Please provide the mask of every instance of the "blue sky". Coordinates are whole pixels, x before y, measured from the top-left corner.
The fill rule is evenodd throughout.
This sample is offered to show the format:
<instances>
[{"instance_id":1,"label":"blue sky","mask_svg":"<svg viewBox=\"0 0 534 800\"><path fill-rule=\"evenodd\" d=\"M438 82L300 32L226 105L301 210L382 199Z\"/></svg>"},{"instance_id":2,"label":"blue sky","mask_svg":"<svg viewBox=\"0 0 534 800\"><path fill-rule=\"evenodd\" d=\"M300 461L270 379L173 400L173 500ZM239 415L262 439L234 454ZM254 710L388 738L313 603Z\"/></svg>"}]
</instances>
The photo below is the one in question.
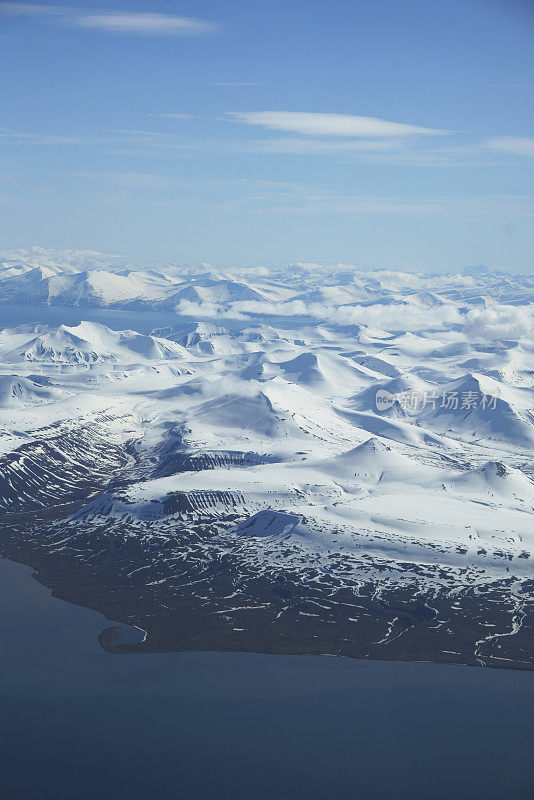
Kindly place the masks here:
<instances>
[{"instance_id":1,"label":"blue sky","mask_svg":"<svg viewBox=\"0 0 534 800\"><path fill-rule=\"evenodd\" d=\"M454 270L479 262L527 271L534 270L534 3L529 0L384 0L380 3L355 0L229 0L94 2L61 4L0 3L1 100L0 107L0 249L23 247L88 248L138 258L251 265L311 261Z\"/></svg>"}]
</instances>

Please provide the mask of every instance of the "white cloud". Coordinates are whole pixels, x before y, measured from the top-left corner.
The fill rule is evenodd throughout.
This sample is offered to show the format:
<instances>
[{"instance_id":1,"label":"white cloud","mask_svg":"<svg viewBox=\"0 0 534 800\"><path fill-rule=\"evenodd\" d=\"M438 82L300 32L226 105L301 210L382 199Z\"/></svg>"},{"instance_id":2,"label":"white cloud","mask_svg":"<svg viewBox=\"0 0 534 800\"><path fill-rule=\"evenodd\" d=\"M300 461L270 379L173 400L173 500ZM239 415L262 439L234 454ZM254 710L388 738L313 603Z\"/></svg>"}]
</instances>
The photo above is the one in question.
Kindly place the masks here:
<instances>
[{"instance_id":1,"label":"white cloud","mask_svg":"<svg viewBox=\"0 0 534 800\"><path fill-rule=\"evenodd\" d=\"M77 171L72 174L77 178L99 181L115 187L132 189L137 188L145 190L154 190L158 191L180 187L180 182L171 178L166 175L159 175L147 173L135 172L108 172L108 173L84 171Z\"/></svg>"},{"instance_id":2,"label":"white cloud","mask_svg":"<svg viewBox=\"0 0 534 800\"><path fill-rule=\"evenodd\" d=\"M193 119L194 115L187 113L161 113L157 114L150 114L149 116L168 119L180 119L184 120L189 119Z\"/></svg>"},{"instance_id":3,"label":"white cloud","mask_svg":"<svg viewBox=\"0 0 534 800\"><path fill-rule=\"evenodd\" d=\"M268 129L313 136L329 136L373 138L392 137L407 137L417 135L438 135L448 133L445 131L406 124L391 122L372 117L341 114L277 111L260 111L258 112L229 112L228 116L237 122L264 127Z\"/></svg>"},{"instance_id":4,"label":"white cloud","mask_svg":"<svg viewBox=\"0 0 534 800\"><path fill-rule=\"evenodd\" d=\"M213 82L210 86L219 87L223 87L236 88L243 87L266 86L262 83L251 82L247 81L222 81L220 82Z\"/></svg>"},{"instance_id":5,"label":"white cloud","mask_svg":"<svg viewBox=\"0 0 534 800\"><path fill-rule=\"evenodd\" d=\"M534 157L534 138L522 137L498 137L487 140L485 144L489 149L514 155Z\"/></svg>"},{"instance_id":6,"label":"white cloud","mask_svg":"<svg viewBox=\"0 0 534 800\"><path fill-rule=\"evenodd\" d=\"M198 319L229 319L246 320L250 319L249 315L245 314L238 310L234 310L233 305L227 306L207 301L201 303L182 299L176 307L176 313L182 316L189 316Z\"/></svg>"},{"instance_id":7,"label":"white cloud","mask_svg":"<svg viewBox=\"0 0 534 800\"><path fill-rule=\"evenodd\" d=\"M435 329L461 323L463 319L455 307L446 304L438 308L420 308L412 306L375 304L371 306L353 305L332 305L314 302L308 304L302 300L276 301L239 301L227 304L219 304L211 302L194 302L182 300L176 308L177 313L197 318L250 320L263 315L283 317L307 317L325 323L343 325L361 324L391 332L396 332L404 330Z\"/></svg>"},{"instance_id":8,"label":"white cloud","mask_svg":"<svg viewBox=\"0 0 534 800\"><path fill-rule=\"evenodd\" d=\"M139 34L169 36L184 36L214 33L220 30L216 24L203 20L156 12L107 11L88 13L82 9L75 9L64 6L42 5L22 3L0 3L0 15L12 17L41 17L56 18L60 24L106 32L124 34Z\"/></svg>"},{"instance_id":9,"label":"white cloud","mask_svg":"<svg viewBox=\"0 0 534 800\"><path fill-rule=\"evenodd\" d=\"M167 150L199 151L206 147L196 139L188 141L154 131L138 130L108 130L94 136L32 133L12 131L0 128L0 143L23 143L39 145L78 145L114 147L119 152L127 153L126 147L132 147Z\"/></svg>"},{"instance_id":10,"label":"white cloud","mask_svg":"<svg viewBox=\"0 0 534 800\"><path fill-rule=\"evenodd\" d=\"M247 210L255 214L278 214L282 213L372 215L411 215L421 217L463 217L505 220L534 219L534 195L496 195L469 197L426 197L342 195L309 186L300 191L296 189L290 194L282 195L275 192L266 192L253 198L257 202L251 203L251 198L246 198ZM242 202L239 197L236 202Z\"/></svg>"},{"instance_id":11,"label":"white cloud","mask_svg":"<svg viewBox=\"0 0 534 800\"><path fill-rule=\"evenodd\" d=\"M44 134L17 132L9 131L0 127L0 142L25 142L35 144L84 144L90 141L88 138L77 136L71 136L55 134Z\"/></svg>"},{"instance_id":12,"label":"white cloud","mask_svg":"<svg viewBox=\"0 0 534 800\"><path fill-rule=\"evenodd\" d=\"M0 15L5 16L10 16L14 17L21 16L35 16L56 15L64 13L65 9L63 7L53 6L46 6L34 4L20 3L0 3Z\"/></svg>"},{"instance_id":13,"label":"white cloud","mask_svg":"<svg viewBox=\"0 0 534 800\"><path fill-rule=\"evenodd\" d=\"M211 23L201 20L160 13L133 13L118 11L75 16L72 22L75 26L116 33L127 34L179 35L183 36L210 33L216 32L217 27Z\"/></svg>"},{"instance_id":14,"label":"white cloud","mask_svg":"<svg viewBox=\"0 0 534 800\"><path fill-rule=\"evenodd\" d=\"M534 329L534 306L516 307L498 305L488 308L474 308L467 313L464 332L468 338L487 341L504 338L510 338L514 339L524 337L532 338L532 333Z\"/></svg>"}]
</instances>

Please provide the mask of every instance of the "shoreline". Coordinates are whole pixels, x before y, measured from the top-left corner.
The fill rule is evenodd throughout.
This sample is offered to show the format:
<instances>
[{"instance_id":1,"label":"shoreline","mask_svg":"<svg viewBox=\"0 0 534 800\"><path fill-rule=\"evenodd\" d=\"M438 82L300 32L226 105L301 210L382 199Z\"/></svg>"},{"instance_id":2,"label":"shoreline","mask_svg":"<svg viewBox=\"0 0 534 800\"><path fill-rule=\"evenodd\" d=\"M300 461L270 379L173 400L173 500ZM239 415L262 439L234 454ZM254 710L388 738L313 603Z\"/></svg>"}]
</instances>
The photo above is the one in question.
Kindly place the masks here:
<instances>
[{"instance_id":1,"label":"shoreline","mask_svg":"<svg viewBox=\"0 0 534 800\"><path fill-rule=\"evenodd\" d=\"M92 571L84 564L73 564L71 559L54 558L42 548L30 543L11 539L8 546L5 536L0 535L0 557L25 566L32 570L32 577L41 585L47 588L53 597L73 605L101 613L109 623L97 637L102 651L115 655L141 654L145 653L164 654L196 652L233 653L243 652L261 655L321 656L364 661L443 664L447 665L485 667L493 669L533 672L534 665L502 658L484 656L485 664L468 653L462 654L454 651L436 652L421 651L421 659L413 652L405 651L394 655L377 652L368 655L362 652L333 652L315 641L313 647L306 646L301 630L296 631L296 635L284 642L275 641L256 632L245 636L221 637L219 632L209 631L185 635L176 630L176 616L166 615L158 605L142 602L123 577L109 570ZM143 633L143 639L125 642L120 626Z\"/></svg>"}]
</instances>

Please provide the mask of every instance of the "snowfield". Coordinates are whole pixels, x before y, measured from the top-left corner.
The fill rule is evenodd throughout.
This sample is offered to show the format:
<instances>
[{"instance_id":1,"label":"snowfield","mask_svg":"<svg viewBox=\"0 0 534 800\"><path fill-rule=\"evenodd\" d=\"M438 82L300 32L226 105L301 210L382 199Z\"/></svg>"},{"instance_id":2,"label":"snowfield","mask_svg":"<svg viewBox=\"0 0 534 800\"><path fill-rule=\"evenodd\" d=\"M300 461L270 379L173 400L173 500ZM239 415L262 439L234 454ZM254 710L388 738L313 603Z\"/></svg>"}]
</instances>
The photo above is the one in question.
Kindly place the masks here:
<instances>
[{"instance_id":1,"label":"snowfield","mask_svg":"<svg viewBox=\"0 0 534 800\"><path fill-rule=\"evenodd\" d=\"M6 259L0 269L0 321L3 303L33 305L35 323L0 329L0 504L4 517L48 510L55 520L47 531L47 545L89 560L102 551L104 531L125 542L137 542L121 572L141 571L145 585L170 584L190 558L190 565L232 559L239 571L272 577L287 572L313 583L324 579L353 590L373 584L376 597L399 588L424 597L483 592L500 585L512 619L509 635L500 631L477 640L473 653L479 663L498 656L491 650L519 632L531 600L534 566L534 278L481 270L455 275L430 275L297 264L288 269L221 272L176 268L131 268L79 254L56 264L45 252ZM116 329L113 310L138 310L141 331ZM144 333L143 312L172 311L176 321ZM222 618L232 627L246 604L236 583L236 595ZM39 322L40 306L57 306L57 326ZM64 306L79 307L79 324L61 324ZM383 645L403 634L398 619L387 624ZM534 664L534 653L523 648L511 660ZM91 318L94 307L109 309L106 325Z\"/></svg>"}]
</instances>

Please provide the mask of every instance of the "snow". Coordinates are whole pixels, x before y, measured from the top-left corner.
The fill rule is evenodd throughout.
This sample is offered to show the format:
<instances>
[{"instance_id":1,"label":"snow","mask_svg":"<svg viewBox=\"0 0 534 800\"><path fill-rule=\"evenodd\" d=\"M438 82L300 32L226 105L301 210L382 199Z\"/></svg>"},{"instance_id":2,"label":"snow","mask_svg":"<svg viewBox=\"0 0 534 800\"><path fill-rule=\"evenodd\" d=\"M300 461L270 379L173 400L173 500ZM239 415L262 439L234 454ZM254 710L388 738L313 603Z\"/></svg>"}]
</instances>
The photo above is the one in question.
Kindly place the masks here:
<instances>
[{"instance_id":1,"label":"snow","mask_svg":"<svg viewBox=\"0 0 534 800\"><path fill-rule=\"evenodd\" d=\"M234 535L255 541L268 561L277 542L293 540L314 560L333 552L367 554L390 561L477 570L476 574L531 576L534 553L534 321L534 279L473 270L468 274L447 276L296 265L284 269L223 273L205 268L129 266L110 256L29 252L6 254L0 267L0 303L31 303L52 306L81 306L85 320L76 325L24 325L0 329L0 450L6 458L25 442L38 441L57 425L76 428L98 419L99 428L117 447L135 443L142 462L155 465L153 474L141 473L118 493L93 499L81 513L84 517L109 515L156 522L165 516L168 501L179 492L207 496L214 515L230 504L240 516ZM157 327L149 334L104 325L92 319L92 308L151 310L176 309L175 324ZM157 464L188 454L220 454L204 468L158 475ZM378 389L396 395L435 396L436 400L411 407L398 401L383 411L375 402ZM443 395L458 395L458 406L443 404ZM255 457L243 462L226 454L247 453ZM475 407L461 404L466 397L477 399Z\"/></svg>"}]
</instances>

